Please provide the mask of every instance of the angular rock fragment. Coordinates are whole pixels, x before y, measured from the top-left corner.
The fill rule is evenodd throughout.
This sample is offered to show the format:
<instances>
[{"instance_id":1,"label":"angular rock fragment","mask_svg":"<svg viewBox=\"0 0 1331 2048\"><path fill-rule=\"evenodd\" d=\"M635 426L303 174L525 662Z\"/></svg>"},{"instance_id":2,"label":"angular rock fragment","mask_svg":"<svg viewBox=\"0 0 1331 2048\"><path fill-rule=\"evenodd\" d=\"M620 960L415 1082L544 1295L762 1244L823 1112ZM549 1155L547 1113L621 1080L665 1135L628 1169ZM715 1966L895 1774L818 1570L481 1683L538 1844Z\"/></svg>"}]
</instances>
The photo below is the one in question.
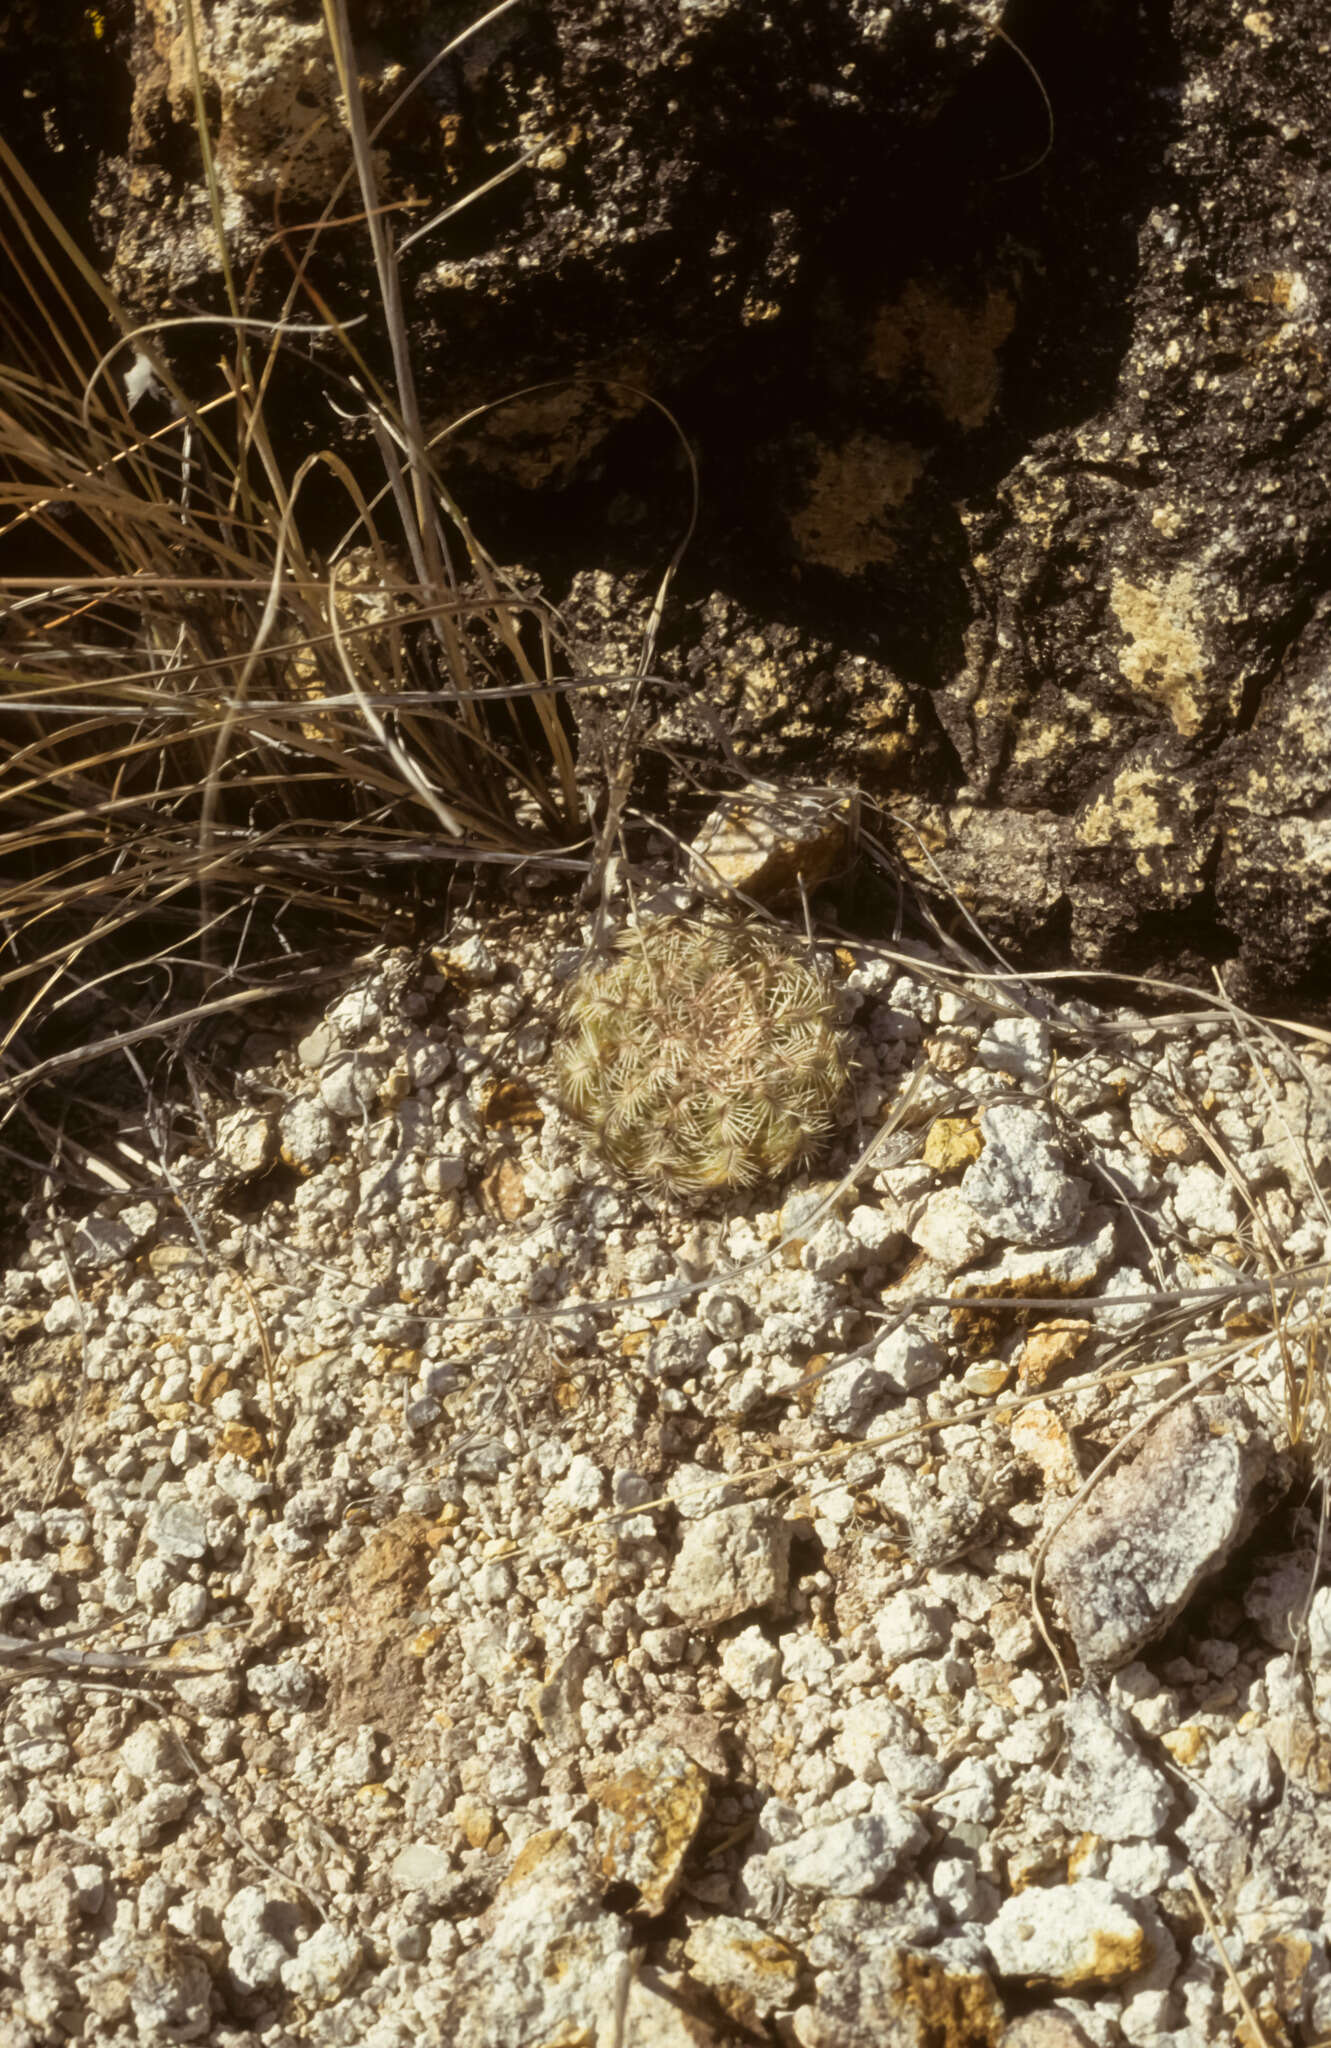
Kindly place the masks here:
<instances>
[{"instance_id":1,"label":"angular rock fragment","mask_svg":"<svg viewBox=\"0 0 1331 2048\"><path fill-rule=\"evenodd\" d=\"M1064 1718L1064 1754L1061 1775L1050 1789L1050 1802L1071 1829L1092 1832L1108 1841L1155 1840L1167 1821L1174 1802L1167 1778L1142 1754L1127 1713L1086 1689L1069 1701Z\"/></svg>"},{"instance_id":2,"label":"angular rock fragment","mask_svg":"<svg viewBox=\"0 0 1331 2048\"><path fill-rule=\"evenodd\" d=\"M553 1829L531 1838L520 1852L486 1918L485 1938L462 1957L455 1968L448 2005L437 2013L437 2038L456 2048L494 2048L497 2042L524 2044L582 2040L612 2039L624 1957L632 1939L626 1922L602 1909L592 1873L578 1842Z\"/></svg>"},{"instance_id":3,"label":"angular rock fragment","mask_svg":"<svg viewBox=\"0 0 1331 2048\"><path fill-rule=\"evenodd\" d=\"M244 1178L255 1177L267 1169L277 1151L277 1126L268 1114L243 1107L219 1124L216 1136L216 1155L230 1171Z\"/></svg>"},{"instance_id":4,"label":"angular rock fragment","mask_svg":"<svg viewBox=\"0 0 1331 2048\"><path fill-rule=\"evenodd\" d=\"M151 1203L139 1203L121 1211L116 1217L93 1214L82 1220L73 1234L72 1251L73 1263L80 1271L108 1267L130 1257L153 1231L157 1223L156 1207Z\"/></svg>"},{"instance_id":5,"label":"angular rock fragment","mask_svg":"<svg viewBox=\"0 0 1331 2048\"><path fill-rule=\"evenodd\" d=\"M679 1620L720 1622L762 1606L783 1606L787 1591L791 1532L788 1524L762 1503L727 1507L688 1525L666 1588L666 1599Z\"/></svg>"},{"instance_id":6,"label":"angular rock fragment","mask_svg":"<svg viewBox=\"0 0 1331 2048\"><path fill-rule=\"evenodd\" d=\"M645 1911L653 1916L662 1913L678 1886L686 1859L701 1821L707 1797L708 1775L678 1746L669 1744L633 1753L612 1776L587 1778L587 1788L601 1810L595 1838L600 1874L604 1884L627 1883L637 1888Z\"/></svg>"},{"instance_id":7,"label":"angular rock fragment","mask_svg":"<svg viewBox=\"0 0 1331 2048\"><path fill-rule=\"evenodd\" d=\"M984 1142L977 1123L965 1117L938 1117L931 1125L926 1137L922 1153L924 1164L938 1174L964 1169L980 1157Z\"/></svg>"},{"instance_id":8,"label":"angular rock fragment","mask_svg":"<svg viewBox=\"0 0 1331 2048\"><path fill-rule=\"evenodd\" d=\"M1042 1109L1001 1102L984 1110L979 1121L985 1149L964 1175L960 1191L990 1236L1023 1247L1065 1244L1078 1229L1087 1203L1088 1183L1072 1174L1052 1120Z\"/></svg>"},{"instance_id":9,"label":"angular rock fragment","mask_svg":"<svg viewBox=\"0 0 1331 2048\"><path fill-rule=\"evenodd\" d=\"M1131 1903L1101 1879L1085 1879L1069 1885L1030 1888L1006 1900L983 1934L998 1975L1034 1983L1051 1983L1064 1990L1117 1983L1147 1967L1153 1958L1147 1933Z\"/></svg>"},{"instance_id":10,"label":"angular rock fragment","mask_svg":"<svg viewBox=\"0 0 1331 2048\"><path fill-rule=\"evenodd\" d=\"M944 1187L931 1194L912 1218L909 1233L913 1242L947 1274L958 1272L978 1257L994 1234L959 1189Z\"/></svg>"},{"instance_id":11,"label":"angular rock fragment","mask_svg":"<svg viewBox=\"0 0 1331 2048\"><path fill-rule=\"evenodd\" d=\"M787 791L766 799L748 795L726 798L707 818L690 850L704 885L727 893L734 888L761 900L772 900L800 884L812 889L846 861L852 802L848 797L834 801Z\"/></svg>"},{"instance_id":12,"label":"angular rock fragment","mask_svg":"<svg viewBox=\"0 0 1331 2048\"><path fill-rule=\"evenodd\" d=\"M943 1352L926 1327L907 1323L889 1332L870 1355L855 1356L823 1373L817 1383L814 1412L820 1424L840 1435L855 1435L867 1431L885 1404L939 1378L944 1362Z\"/></svg>"},{"instance_id":13,"label":"angular rock fragment","mask_svg":"<svg viewBox=\"0 0 1331 2048\"><path fill-rule=\"evenodd\" d=\"M955 1283L954 1295L989 1297L998 1300L1041 1300L1077 1298L1088 1293L1109 1270L1116 1253L1115 1222L1104 1210L1092 1210L1087 1217L1087 1232L1073 1243L1050 1249L1010 1250L984 1266L970 1270ZM982 1308L961 1307L953 1312L954 1332L971 1356L993 1350L1012 1330L1017 1319L1012 1314L987 1314Z\"/></svg>"},{"instance_id":14,"label":"angular rock fragment","mask_svg":"<svg viewBox=\"0 0 1331 2048\"><path fill-rule=\"evenodd\" d=\"M1021 2016L1003 2031L998 2048L1091 2048L1089 2037L1069 2015L1053 2008Z\"/></svg>"},{"instance_id":15,"label":"angular rock fragment","mask_svg":"<svg viewBox=\"0 0 1331 2048\"><path fill-rule=\"evenodd\" d=\"M1048 1078L1051 1048L1050 1026L1042 1020L1026 1017L999 1018L983 1035L976 1048L977 1059L985 1066L1007 1075L1030 1087L1040 1087Z\"/></svg>"},{"instance_id":16,"label":"angular rock fragment","mask_svg":"<svg viewBox=\"0 0 1331 2048\"><path fill-rule=\"evenodd\" d=\"M800 2048L865 2048L871 2043L893 2048L990 2048L999 2039L1004 2013L990 1979L983 1972L952 1969L936 1957L892 1945L872 1950L853 1964L827 1973L819 1981L816 2002L795 2012L792 2030Z\"/></svg>"},{"instance_id":17,"label":"angular rock fragment","mask_svg":"<svg viewBox=\"0 0 1331 2048\"><path fill-rule=\"evenodd\" d=\"M803 1973L799 1956L788 1944L766 1932L757 1922L719 1914L696 1924L685 1942L685 1953L695 1978L712 1992L732 2022L761 2036L764 2024L777 2009L792 2006L798 1994Z\"/></svg>"},{"instance_id":18,"label":"angular rock fragment","mask_svg":"<svg viewBox=\"0 0 1331 2048\"><path fill-rule=\"evenodd\" d=\"M1181 1612L1203 1578L1220 1567L1249 1528L1253 1494L1270 1466L1273 1448L1244 1403L1235 1396L1201 1397L1165 1414L1122 1468L1111 1470L1053 1539L1046 1559L1046 1582L1058 1605L1087 1672L1114 1671L1165 1630Z\"/></svg>"},{"instance_id":19,"label":"angular rock fragment","mask_svg":"<svg viewBox=\"0 0 1331 2048\"><path fill-rule=\"evenodd\" d=\"M897 1804L886 1786L879 1788L871 1811L808 1829L768 1851L767 1863L796 1889L840 1897L855 1897L876 1890L902 1863L920 1852L927 1840L927 1832L916 1816Z\"/></svg>"}]
</instances>

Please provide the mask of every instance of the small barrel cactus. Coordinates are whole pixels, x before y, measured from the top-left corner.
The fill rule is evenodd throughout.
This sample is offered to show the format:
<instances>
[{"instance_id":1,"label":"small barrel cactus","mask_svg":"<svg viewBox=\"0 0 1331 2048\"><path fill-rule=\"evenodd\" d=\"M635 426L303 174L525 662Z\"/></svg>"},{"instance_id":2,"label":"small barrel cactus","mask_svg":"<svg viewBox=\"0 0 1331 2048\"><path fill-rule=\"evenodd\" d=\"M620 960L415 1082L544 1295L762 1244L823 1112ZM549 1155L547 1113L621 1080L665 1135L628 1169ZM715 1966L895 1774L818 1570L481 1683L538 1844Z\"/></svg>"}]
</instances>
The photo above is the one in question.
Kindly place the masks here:
<instances>
[{"instance_id":1,"label":"small barrel cactus","mask_svg":"<svg viewBox=\"0 0 1331 2048\"><path fill-rule=\"evenodd\" d=\"M621 935L615 958L583 969L570 986L554 1064L564 1108L589 1127L603 1156L624 1174L682 1191L749 1186L780 1174L808 1157L829 1129L848 1076L846 1046L835 1020L834 992L815 967L761 927L740 923L665 919Z\"/></svg>"}]
</instances>

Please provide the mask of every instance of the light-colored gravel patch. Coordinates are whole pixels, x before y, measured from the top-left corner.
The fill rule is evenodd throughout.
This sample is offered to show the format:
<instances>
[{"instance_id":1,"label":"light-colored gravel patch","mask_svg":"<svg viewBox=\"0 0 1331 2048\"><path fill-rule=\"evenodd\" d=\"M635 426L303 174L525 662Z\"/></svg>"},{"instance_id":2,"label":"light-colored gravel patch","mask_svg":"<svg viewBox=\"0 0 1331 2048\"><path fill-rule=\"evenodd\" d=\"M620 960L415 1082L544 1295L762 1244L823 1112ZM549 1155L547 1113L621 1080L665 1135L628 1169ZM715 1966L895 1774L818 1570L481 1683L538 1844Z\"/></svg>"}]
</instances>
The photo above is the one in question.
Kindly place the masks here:
<instances>
[{"instance_id":1,"label":"light-colored gravel patch","mask_svg":"<svg viewBox=\"0 0 1331 2048\"><path fill-rule=\"evenodd\" d=\"M968 986L925 953L830 952L858 1071L825 1163L789 1186L688 1200L615 1182L549 1093L557 988L579 959L568 933L525 913L452 931L429 955L394 954L244 1070L172 1184L33 1231L0 1288L4 1443L0 1575L0 2048L205 2041L227 2048L730 2044L863 2048L868 2041L1031 2042L1206 2048L1232 2034L1239 2007L1188 1880L1196 1874L1252 2007L1291 2044L1331 2033L1331 1619L1316 1580L1317 1496L1290 1435L1330 1254L1331 1062L1229 1018L1150 1020L1006 984Z\"/></svg>"}]
</instances>

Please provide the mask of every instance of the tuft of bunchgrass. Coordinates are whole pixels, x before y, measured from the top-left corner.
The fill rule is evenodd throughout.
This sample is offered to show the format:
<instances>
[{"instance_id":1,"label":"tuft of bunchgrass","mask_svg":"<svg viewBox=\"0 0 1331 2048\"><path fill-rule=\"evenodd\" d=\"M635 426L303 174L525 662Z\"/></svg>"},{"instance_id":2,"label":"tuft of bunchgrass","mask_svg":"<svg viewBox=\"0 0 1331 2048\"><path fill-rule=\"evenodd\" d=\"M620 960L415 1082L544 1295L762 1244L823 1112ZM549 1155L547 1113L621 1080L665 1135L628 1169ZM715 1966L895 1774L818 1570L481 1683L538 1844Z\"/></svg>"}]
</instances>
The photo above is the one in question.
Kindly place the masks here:
<instances>
[{"instance_id":1,"label":"tuft of bunchgrass","mask_svg":"<svg viewBox=\"0 0 1331 2048\"><path fill-rule=\"evenodd\" d=\"M682 1192L748 1187L780 1176L811 1157L831 1128L848 1079L847 1048L837 1024L834 991L819 969L776 934L745 922L662 919L621 935L613 958L585 966L569 987L554 1065L564 1108L586 1126L604 1159L628 1177Z\"/></svg>"},{"instance_id":2,"label":"tuft of bunchgrass","mask_svg":"<svg viewBox=\"0 0 1331 2048\"><path fill-rule=\"evenodd\" d=\"M445 889L455 869L549 860L580 869L581 805L553 659L559 630L550 610L488 557L444 483L417 404L397 257L398 211L380 200L344 0L329 0L325 20L350 140L350 170L318 222L273 236L294 277L281 318L255 320L228 260L190 0L184 0L202 167L212 203L228 311L134 324L0 137L0 882L0 1156L20 1112L42 1157L65 1118L73 1072L152 1040L179 1053L201 1022L320 980L338 953L410 931L414 904ZM310 264L317 242L353 227L369 236L380 297L377 352L318 293ZM288 465L277 434L285 391L317 374L328 398L330 443ZM214 395L203 398L174 375L170 351L206 328L225 348ZM343 455L349 417L378 456L371 475ZM156 423L140 424L134 395L152 371ZM426 71L513 0L504 0L433 59ZM377 353L392 362L388 380L373 373Z\"/></svg>"}]
</instances>

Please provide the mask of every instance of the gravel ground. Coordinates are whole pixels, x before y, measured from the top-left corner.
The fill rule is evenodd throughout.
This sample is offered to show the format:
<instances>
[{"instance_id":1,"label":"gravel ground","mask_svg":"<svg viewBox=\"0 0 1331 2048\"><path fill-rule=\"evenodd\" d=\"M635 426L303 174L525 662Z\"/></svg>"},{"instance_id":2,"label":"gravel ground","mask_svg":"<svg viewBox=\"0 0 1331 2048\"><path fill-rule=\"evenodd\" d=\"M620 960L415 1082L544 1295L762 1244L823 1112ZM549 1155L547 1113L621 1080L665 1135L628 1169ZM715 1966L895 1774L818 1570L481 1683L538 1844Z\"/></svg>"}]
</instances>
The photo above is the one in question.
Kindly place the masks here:
<instances>
[{"instance_id":1,"label":"gravel ground","mask_svg":"<svg viewBox=\"0 0 1331 2048\"><path fill-rule=\"evenodd\" d=\"M1250 2009L1269 2048L1331 2034L1331 1586L1318 1587L1319 1275L1287 1277L1331 1259L1331 1064L1325 1046L1231 1014L1150 1018L960 974L919 947L831 954L858 1069L820 1171L776 1191L686 1199L618 1184L549 1094L551 1026L580 934L532 910L383 958L322 1016L250 1044L231 1099L202 1102L212 1131L157 1188L36 1229L0 1288L4 1419L0 1597L0 2044L203 2042L360 2048L700 2048L700 2044L1213 2048Z\"/></svg>"}]
</instances>

